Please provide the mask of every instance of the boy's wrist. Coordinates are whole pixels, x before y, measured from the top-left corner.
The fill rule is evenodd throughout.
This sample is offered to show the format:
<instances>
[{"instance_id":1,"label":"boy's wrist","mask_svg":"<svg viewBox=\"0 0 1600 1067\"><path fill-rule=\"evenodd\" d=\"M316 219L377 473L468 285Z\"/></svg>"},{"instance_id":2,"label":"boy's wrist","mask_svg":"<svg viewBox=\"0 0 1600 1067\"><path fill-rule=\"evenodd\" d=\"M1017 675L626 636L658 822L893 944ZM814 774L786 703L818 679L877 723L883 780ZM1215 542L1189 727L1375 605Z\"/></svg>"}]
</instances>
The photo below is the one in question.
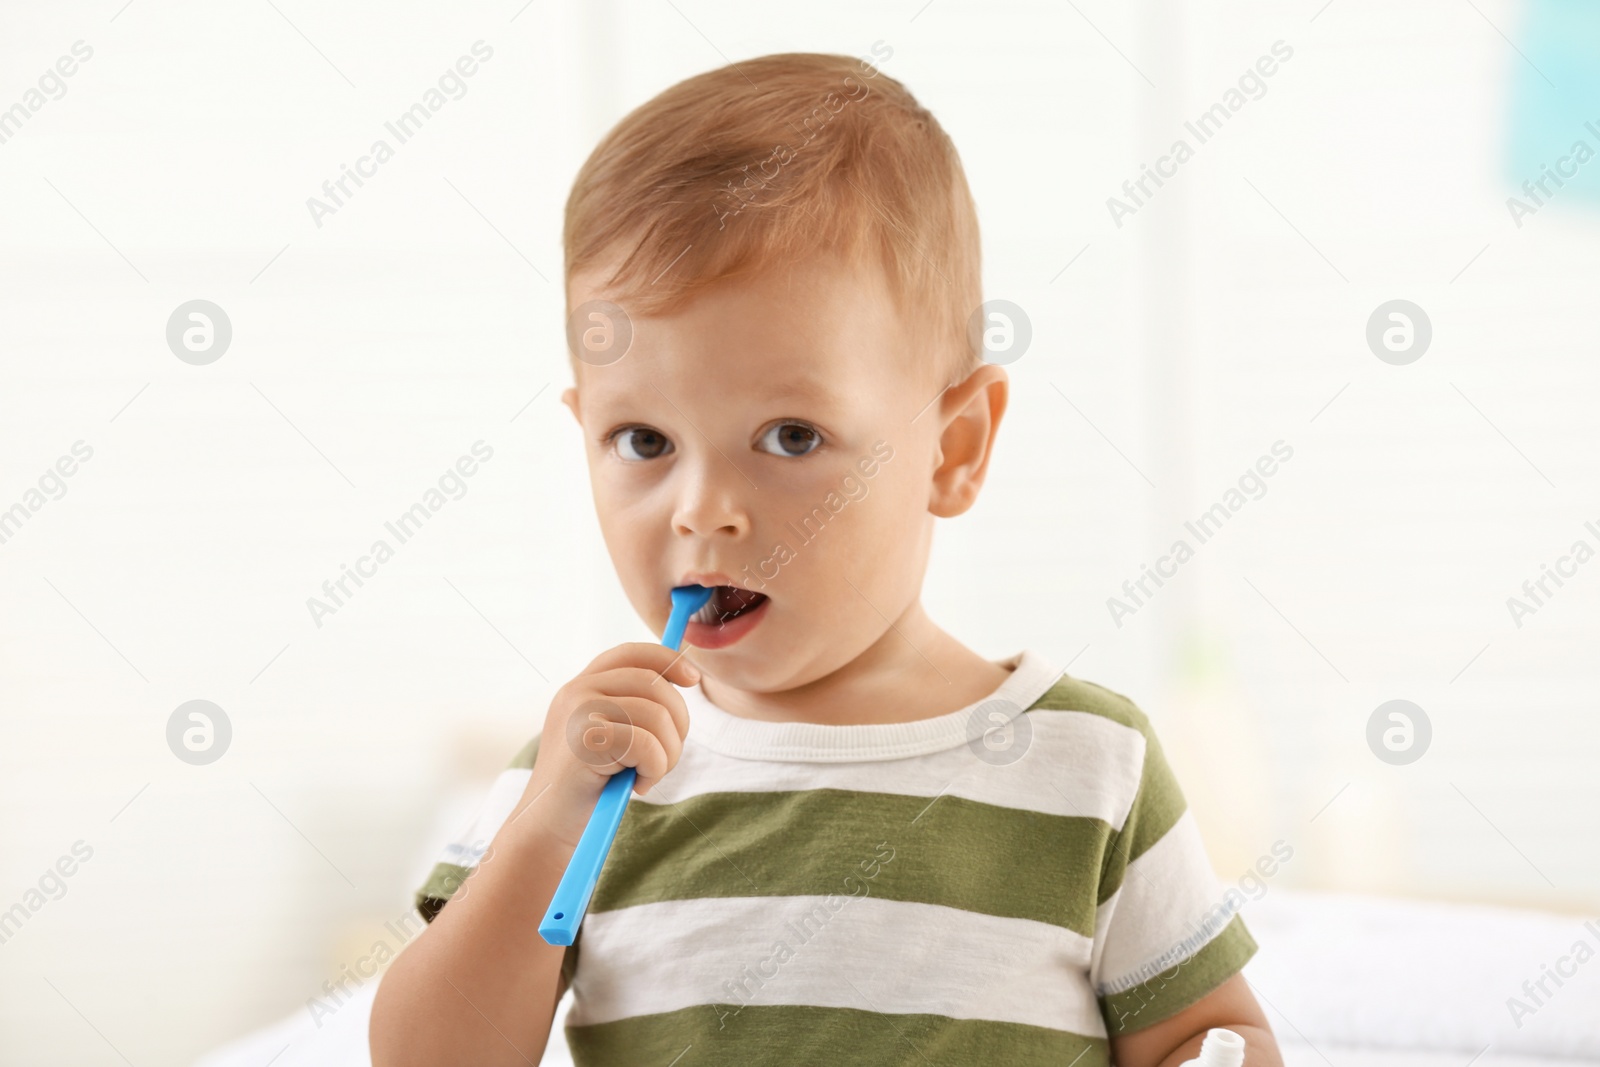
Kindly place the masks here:
<instances>
[{"instance_id":1,"label":"boy's wrist","mask_svg":"<svg viewBox=\"0 0 1600 1067\"><path fill-rule=\"evenodd\" d=\"M483 899L479 902L495 911L507 908L520 914L532 908L541 914L560 881L575 849L533 816L533 811L525 810L519 819L516 810L497 833L464 880L449 898L458 902L474 895Z\"/></svg>"},{"instance_id":2,"label":"boy's wrist","mask_svg":"<svg viewBox=\"0 0 1600 1067\"><path fill-rule=\"evenodd\" d=\"M506 837L504 845L517 851L547 857L558 854L563 868L581 838L593 809L595 798L565 796L561 783L543 780L535 773L496 837L497 842Z\"/></svg>"}]
</instances>

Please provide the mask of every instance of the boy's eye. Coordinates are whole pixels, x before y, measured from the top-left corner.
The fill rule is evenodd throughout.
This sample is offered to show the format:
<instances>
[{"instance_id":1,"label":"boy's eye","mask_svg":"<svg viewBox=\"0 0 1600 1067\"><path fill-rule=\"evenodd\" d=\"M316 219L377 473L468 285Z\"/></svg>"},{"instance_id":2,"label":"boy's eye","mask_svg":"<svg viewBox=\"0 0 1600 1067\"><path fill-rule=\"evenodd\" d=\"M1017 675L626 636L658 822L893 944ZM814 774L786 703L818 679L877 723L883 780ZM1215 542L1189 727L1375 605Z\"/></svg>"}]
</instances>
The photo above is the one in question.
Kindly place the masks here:
<instances>
[{"instance_id":1,"label":"boy's eye","mask_svg":"<svg viewBox=\"0 0 1600 1067\"><path fill-rule=\"evenodd\" d=\"M633 461L654 459L671 451L671 444L661 433L647 427L626 427L615 432L612 437L613 446L622 459Z\"/></svg>"},{"instance_id":2,"label":"boy's eye","mask_svg":"<svg viewBox=\"0 0 1600 1067\"><path fill-rule=\"evenodd\" d=\"M799 456L809 453L821 444L820 434L813 428L803 423L787 422L774 425L763 433L758 442L762 449L776 455L791 456Z\"/></svg>"}]
</instances>

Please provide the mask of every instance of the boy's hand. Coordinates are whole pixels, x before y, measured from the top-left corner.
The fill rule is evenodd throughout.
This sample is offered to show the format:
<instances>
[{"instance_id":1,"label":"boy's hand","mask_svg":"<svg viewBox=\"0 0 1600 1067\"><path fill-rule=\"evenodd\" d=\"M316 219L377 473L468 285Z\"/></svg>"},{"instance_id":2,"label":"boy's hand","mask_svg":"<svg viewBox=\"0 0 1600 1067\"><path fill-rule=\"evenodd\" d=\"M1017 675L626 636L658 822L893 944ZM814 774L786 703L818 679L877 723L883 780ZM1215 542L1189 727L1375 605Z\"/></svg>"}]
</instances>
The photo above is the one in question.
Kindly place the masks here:
<instances>
[{"instance_id":1,"label":"boy's hand","mask_svg":"<svg viewBox=\"0 0 1600 1067\"><path fill-rule=\"evenodd\" d=\"M549 707L532 776L525 794L529 802L542 796L537 813L549 831L575 848L602 790L611 776L630 766L637 770L634 792L641 796L677 764L689 726L686 702L674 686L697 684L701 673L677 651L656 643L624 643L601 654L581 673L558 690Z\"/></svg>"}]
</instances>

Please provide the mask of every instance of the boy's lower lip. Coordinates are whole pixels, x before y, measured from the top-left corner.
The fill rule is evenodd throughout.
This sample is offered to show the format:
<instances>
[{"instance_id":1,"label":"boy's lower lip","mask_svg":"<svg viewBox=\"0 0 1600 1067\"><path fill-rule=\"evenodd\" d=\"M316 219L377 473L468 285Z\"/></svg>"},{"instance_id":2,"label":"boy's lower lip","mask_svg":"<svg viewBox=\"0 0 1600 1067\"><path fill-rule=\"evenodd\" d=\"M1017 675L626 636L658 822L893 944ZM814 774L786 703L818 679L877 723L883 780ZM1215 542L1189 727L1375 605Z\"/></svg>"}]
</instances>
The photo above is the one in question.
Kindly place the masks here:
<instances>
[{"instance_id":1,"label":"boy's lower lip","mask_svg":"<svg viewBox=\"0 0 1600 1067\"><path fill-rule=\"evenodd\" d=\"M746 634L763 618L770 599L766 599L756 606L720 624L710 624L692 620L688 622L684 637L684 642L698 648L710 650L723 648L733 644Z\"/></svg>"}]
</instances>

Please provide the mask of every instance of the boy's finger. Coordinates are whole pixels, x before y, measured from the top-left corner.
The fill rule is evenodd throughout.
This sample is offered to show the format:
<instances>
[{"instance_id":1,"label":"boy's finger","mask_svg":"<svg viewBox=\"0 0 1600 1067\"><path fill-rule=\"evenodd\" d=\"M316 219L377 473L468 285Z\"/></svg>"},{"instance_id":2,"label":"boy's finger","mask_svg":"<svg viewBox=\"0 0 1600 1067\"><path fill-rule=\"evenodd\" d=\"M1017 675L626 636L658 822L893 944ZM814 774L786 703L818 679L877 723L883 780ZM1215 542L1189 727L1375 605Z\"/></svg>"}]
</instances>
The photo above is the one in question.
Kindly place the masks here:
<instances>
[{"instance_id":1,"label":"boy's finger","mask_svg":"<svg viewBox=\"0 0 1600 1067\"><path fill-rule=\"evenodd\" d=\"M605 701L595 701L587 714L569 719L569 747L581 762L598 773L610 776L632 766L641 777L653 780L665 774L673 761L661 739L649 730L632 723L630 716L616 705ZM609 713L601 707L609 703Z\"/></svg>"},{"instance_id":2,"label":"boy's finger","mask_svg":"<svg viewBox=\"0 0 1600 1067\"><path fill-rule=\"evenodd\" d=\"M637 667L649 669L673 683L686 686L699 682L700 672L682 651L668 648L664 645L641 642L630 642L611 648L597 656L586 669L585 673L594 674L621 667Z\"/></svg>"},{"instance_id":3,"label":"boy's finger","mask_svg":"<svg viewBox=\"0 0 1600 1067\"><path fill-rule=\"evenodd\" d=\"M645 667L621 667L591 678L591 687L608 697L617 700L632 697L663 706L668 710L680 736L686 734L689 723L687 706L684 696L657 672Z\"/></svg>"},{"instance_id":4,"label":"boy's finger","mask_svg":"<svg viewBox=\"0 0 1600 1067\"><path fill-rule=\"evenodd\" d=\"M622 696L595 703L606 707L605 716L642 730L656 737L668 755L670 763L676 763L683 749L683 739L686 733L687 712L675 710L662 700L636 696ZM675 697L680 697L675 691L667 690Z\"/></svg>"},{"instance_id":5,"label":"boy's finger","mask_svg":"<svg viewBox=\"0 0 1600 1067\"><path fill-rule=\"evenodd\" d=\"M676 658L663 673L664 677L675 684L686 687L696 685L700 680L702 673L696 665L690 661L685 651L674 652Z\"/></svg>"}]
</instances>

